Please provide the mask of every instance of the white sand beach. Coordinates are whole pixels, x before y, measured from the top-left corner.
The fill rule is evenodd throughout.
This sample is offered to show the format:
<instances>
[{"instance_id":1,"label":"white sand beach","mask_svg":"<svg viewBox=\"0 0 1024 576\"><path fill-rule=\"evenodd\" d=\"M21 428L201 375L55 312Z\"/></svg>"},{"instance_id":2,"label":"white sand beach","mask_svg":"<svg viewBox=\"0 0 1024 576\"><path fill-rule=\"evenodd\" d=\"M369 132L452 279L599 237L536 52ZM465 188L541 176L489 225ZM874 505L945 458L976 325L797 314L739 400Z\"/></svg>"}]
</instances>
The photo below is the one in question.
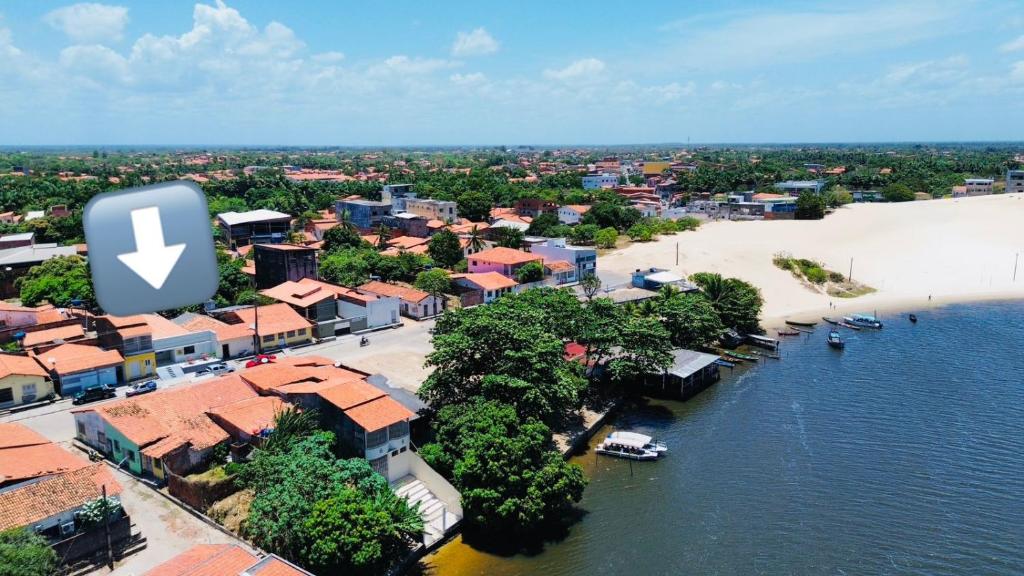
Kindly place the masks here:
<instances>
[{"instance_id":1,"label":"white sand beach","mask_svg":"<svg viewBox=\"0 0 1024 576\"><path fill-rule=\"evenodd\" d=\"M761 288L765 301L762 319L769 329L785 319L816 319L822 315L856 312L911 311L946 303L995 299L1024 298L1024 194L1000 195L891 204L859 204L846 206L820 221L723 221L706 223L697 231L665 236L652 243L635 243L601 257L598 268L624 275L637 268L654 266L687 274L710 271L744 279ZM853 278L878 290L874 293L851 299L834 298L805 287L788 272L773 266L772 257L779 252L822 262L828 269L847 274L853 258ZM1013 278L1016 254L1020 253L1016 282ZM676 244L680 262L676 266Z\"/></svg>"}]
</instances>

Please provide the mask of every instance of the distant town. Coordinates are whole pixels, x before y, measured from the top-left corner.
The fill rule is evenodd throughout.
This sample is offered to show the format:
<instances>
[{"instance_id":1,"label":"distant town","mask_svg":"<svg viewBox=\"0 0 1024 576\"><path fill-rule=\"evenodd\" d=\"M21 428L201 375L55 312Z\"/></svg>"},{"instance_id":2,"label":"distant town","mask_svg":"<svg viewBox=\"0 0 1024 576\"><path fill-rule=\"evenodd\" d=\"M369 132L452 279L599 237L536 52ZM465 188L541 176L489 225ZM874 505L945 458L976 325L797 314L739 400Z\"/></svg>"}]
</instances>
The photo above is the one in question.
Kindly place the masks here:
<instances>
[{"instance_id":1,"label":"distant town","mask_svg":"<svg viewBox=\"0 0 1024 576\"><path fill-rule=\"evenodd\" d=\"M524 548L567 522L588 484L584 472L565 457L583 448L627 396L648 392L684 401L718 381L726 368L776 355L780 338L797 333L765 318L763 288L751 280L681 264L679 243L662 242L657 262L630 247L690 235L712 222L834 219L847 205L866 203L953 203L979 196L1024 193L1024 157L1019 146L852 146L408 149L360 150L9 150L0 152L0 520L0 529L52 573L184 575L183 567L204 566L209 574L397 574L460 533ZM110 316L95 301L82 222L82 209L96 193L181 180L204 190L217 252L219 288L201 305L127 317ZM774 265L794 274L793 286L829 298L856 298L877 288L854 282L853 274L791 253L777 256ZM650 445L622 443L605 448L627 458L658 457Z\"/></svg>"}]
</instances>

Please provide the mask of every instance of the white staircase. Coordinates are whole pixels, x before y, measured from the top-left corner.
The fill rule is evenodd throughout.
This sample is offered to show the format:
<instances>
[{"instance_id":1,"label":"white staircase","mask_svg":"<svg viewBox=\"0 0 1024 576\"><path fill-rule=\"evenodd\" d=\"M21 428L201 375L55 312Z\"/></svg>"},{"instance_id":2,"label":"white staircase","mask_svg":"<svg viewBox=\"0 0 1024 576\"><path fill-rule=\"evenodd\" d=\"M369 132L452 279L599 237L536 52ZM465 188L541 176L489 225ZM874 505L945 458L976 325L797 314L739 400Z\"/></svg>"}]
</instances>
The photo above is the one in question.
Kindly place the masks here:
<instances>
[{"instance_id":1,"label":"white staircase","mask_svg":"<svg viewBox=\"0 0 1024 576\"><path fill-rule=\"evenodd\" d=\"M424 482L411 475L399 479L391 485L397 496L404 498L413 506L418 505L424 524L424 545L429 549L436 543L444 538L446 533L457 525L461 518L458 514L451 510L431 492Z\"/></svg>"},{"instance_id":2,"label":"white staircase","mask_svg":"<svg viewBox=\"0 0 1024 576\"><path fill-rule=\"evenodd\" d=\"M186 375L180 365L171 365L157 368L157 376L163 380L170 380L183 377Z\"/></svg>"}]
</instances>

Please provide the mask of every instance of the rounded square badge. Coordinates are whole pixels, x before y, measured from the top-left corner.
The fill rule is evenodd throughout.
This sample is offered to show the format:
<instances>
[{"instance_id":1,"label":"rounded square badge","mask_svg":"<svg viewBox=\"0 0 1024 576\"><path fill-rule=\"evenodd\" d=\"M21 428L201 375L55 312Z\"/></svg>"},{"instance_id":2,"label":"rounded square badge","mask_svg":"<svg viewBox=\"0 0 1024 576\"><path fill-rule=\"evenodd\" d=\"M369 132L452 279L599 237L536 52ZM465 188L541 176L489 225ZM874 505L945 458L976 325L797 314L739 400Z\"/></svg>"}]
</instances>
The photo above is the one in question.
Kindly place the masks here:
<instances>
[{"instance_id":1,"label":"rounded square badge","mask_svg":"<svg viewBox=\"0 0 1024 576\"><path fill-rule=\"evenodd\" d=\"M205 194L192 182L177 181L96 195L85 207L83 221L94 288L99 305L108 313L119 316L158 311L201 303L211 298L217 290L219 278L210 220Z\"/></svg>"}]
</instances>

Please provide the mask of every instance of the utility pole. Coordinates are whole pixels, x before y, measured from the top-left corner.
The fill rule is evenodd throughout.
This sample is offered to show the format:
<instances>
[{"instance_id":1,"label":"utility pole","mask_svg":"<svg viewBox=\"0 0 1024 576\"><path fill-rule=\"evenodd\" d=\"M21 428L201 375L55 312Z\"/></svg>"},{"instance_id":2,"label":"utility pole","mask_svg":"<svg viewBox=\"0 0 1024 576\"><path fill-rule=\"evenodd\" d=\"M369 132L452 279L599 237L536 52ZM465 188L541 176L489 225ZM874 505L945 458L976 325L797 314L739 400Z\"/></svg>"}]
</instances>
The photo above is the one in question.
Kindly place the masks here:
<instances>
[{"instance_id":1,"label":"utility pole","mask_svg":"<svg viewBox=\"0 0 1024 576\"><path fill-rule=\"evenodd\" d=\"M677 241L676 246L676 263L675 261L677 268L679 265L679 244Z\"/></svg>"},{"instance_id":2,"label":"utility pole","mask_svg":"<svg viewBox=\"0 0 1024 576\"><path fill-rule=\"evenodd\" d=\"M1019 252L1018 251L1015 255L1015 260L1013 276L1013 282L1015 282L1017 273L1019 256Z\"/></svg>"},{"instance_id":3,"label":"utility pole","mask_svg":"<svg viewBox=\"0 0 1024 576\"><path fill-rule=\"evenodd\" d=\"M851 257L850 260L850 265L848 277L848 282L852 282L852 275L853 261L853 257Z\"/></svg>"},{"instance_id":4,"label":"utility pole","mask_svg":"<svg viewBox=\"0 0 1024 576\"><path fill-rule=\"evenodd\" d=\"M113 569L113 556L111 538L109 525L110 517L110 512L108 508L107 492L106 485L102 484L102 493L103 503L102 508L104 515L104 527L106 543L107 559L107 565L109 569Z\"/></svg>"}]
</instances>

